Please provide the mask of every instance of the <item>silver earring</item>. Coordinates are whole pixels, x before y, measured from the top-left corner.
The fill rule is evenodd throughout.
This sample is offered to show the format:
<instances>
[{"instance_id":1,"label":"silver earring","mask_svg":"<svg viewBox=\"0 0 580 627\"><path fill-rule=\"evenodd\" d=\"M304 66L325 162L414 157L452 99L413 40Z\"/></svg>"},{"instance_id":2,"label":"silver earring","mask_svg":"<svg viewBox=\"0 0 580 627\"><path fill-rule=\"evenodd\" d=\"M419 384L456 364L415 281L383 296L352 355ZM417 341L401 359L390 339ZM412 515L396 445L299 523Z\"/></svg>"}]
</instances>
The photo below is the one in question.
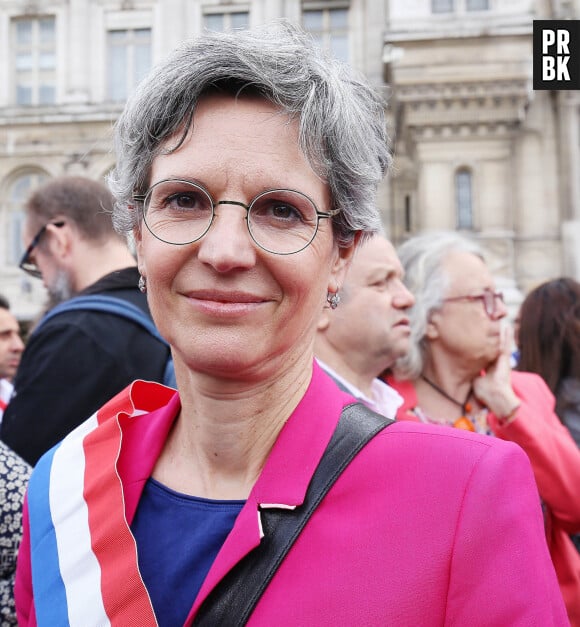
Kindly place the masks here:
<instances>
[{"instance_id":1,"label":"silver earring","mask_svg":"<svg viewBox=\"0 0 580 627\"><path fill-rule=\"evenodd\" d=\"M146 293L147 291L146 278L142 275L141 274L138 282L138 286L139 290L143 293Z\"/></svg>"},{"instance_id":2,"label":"silver earring","mask_svg":"<svg viewBox=\"0 0 580 627\"><path fill-rule=\"evenodd\" d=\"M341 300L339 295L338 292L328 292L327 297L327 301L329 304L331 309L336 309Z\"/></svg>"}]
</instances>

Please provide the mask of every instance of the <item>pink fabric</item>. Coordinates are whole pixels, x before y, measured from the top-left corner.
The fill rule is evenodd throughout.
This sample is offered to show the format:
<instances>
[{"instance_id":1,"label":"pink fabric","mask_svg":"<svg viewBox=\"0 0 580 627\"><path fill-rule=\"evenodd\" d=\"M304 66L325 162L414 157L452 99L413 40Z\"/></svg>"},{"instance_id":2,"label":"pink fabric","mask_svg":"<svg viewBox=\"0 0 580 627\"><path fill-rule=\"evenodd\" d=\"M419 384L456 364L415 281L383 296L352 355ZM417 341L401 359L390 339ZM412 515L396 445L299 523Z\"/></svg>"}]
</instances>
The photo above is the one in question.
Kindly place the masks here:
<instances>
[{"instance_id":1,"label":"pink fabric","mask_svg":"<svg viewBox=\"0 0 580 627\"><path fill-rule=\"evenodd\" d=\"M569 533L580 533L580 452L573 440L554 412L555 400L545 382L535 373L512 372L512 386L521 403L516 420L502 428L494 414L489 414L489 422L496 437L514 442L523 448L530 460L540 495L546 506L546 533L549 550L556 571L571 623L575 627L580 627L580 556L569 538ZM389 383L403 396L404 402L397 416L399 420L419 420L410 410L418 404L413 382L401 382L389 379Z\"/></svg>"},{"instance_id":2,"label":"pink fabric","mask_svg":"<svg viewBox=\"0 0 580 627\"><path fill-rule=\"evenodd\" d=\"M530 465L524 453L511 443L457 431L399 421L385 430L358 455L326 497L269 585L249 621L250 626L343 625L470 625L551 626L568 624L543 533L543 523ZM283 429L248 500L213 565L192 608L191 619L199 605L227 570L259 542L258 503L300 505L312 474L330 438L342 407L352 399L337 390L333 382L315 366L311 387ZM123 449L118 467L124 484L129 522L145 481L156 460L162 441L180 406L176 396L167 406L135 419L124 430ZM29 590L28 530L25 522L22 558L17 569L19 578Z\"/></svg>"}]
</instances>

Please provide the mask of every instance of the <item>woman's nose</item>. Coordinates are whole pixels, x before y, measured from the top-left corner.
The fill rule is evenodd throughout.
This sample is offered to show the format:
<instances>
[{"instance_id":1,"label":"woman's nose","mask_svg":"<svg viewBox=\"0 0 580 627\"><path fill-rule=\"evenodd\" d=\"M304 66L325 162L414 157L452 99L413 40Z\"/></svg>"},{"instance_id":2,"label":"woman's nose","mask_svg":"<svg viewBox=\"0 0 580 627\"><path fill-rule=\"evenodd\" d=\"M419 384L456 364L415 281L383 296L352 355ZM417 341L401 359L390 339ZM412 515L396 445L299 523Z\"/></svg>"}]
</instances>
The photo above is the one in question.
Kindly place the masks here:
<instances>
[{"instance_id":1,"label":"woman's nose","mask_svg":"<svg viewBox=\"0 0 580 627\"><path fill-rule=\"evenodd\" d=\"M495 302L495 309L494 313L493 318L497 320L504 318L508 314L507 308L502 298L496 297Z\"/></svg>"},{"instance_id":2,"label":"woman's nose","mask_svg":"<svg viewBox=\"0 0 580 627\"><path fill-rule=\"evenodd\" d=\"M237 268L245 268L252 267L256 260L256 248L250 236L247 224L247 210L243 207L220 205L215 211L212 223L208 231L200 241L198 256L199 260L212 266L219 272L225 272Z\"/></svg>"}]
</instances>

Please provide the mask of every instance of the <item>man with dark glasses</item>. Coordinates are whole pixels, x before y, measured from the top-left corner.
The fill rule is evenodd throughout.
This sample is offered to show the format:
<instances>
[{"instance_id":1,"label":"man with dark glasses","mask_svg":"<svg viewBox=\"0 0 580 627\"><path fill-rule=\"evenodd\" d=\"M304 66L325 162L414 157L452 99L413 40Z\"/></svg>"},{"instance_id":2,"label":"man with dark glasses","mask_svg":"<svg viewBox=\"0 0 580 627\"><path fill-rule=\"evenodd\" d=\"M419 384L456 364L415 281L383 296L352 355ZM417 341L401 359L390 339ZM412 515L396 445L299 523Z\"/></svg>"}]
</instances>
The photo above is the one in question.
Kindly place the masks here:
<instances>
[{"instance_id":1,"label":"man with dark glasses","mask_svg":"<svg viewBox=\"0 0 580 627\"><path fill-rule=\"evenodd\" d=\"M167 347L136 323L113 313L82 309L45 316L29 338L14 382L15 394L4 416L0 437L31 464L110 398L135 379L142 378L161 381L168 354ZM36 189L27 202L23 238L26 248L19 267L32 276L42 280L48 293L48 309L79 295L107 295L137 307L149 318L146 298L137 287L139 276L135 262L124 238L115 232L111 219L113 200L108 188L102 183L84 177L60 177Z\"/></svg>"}]
</instances>

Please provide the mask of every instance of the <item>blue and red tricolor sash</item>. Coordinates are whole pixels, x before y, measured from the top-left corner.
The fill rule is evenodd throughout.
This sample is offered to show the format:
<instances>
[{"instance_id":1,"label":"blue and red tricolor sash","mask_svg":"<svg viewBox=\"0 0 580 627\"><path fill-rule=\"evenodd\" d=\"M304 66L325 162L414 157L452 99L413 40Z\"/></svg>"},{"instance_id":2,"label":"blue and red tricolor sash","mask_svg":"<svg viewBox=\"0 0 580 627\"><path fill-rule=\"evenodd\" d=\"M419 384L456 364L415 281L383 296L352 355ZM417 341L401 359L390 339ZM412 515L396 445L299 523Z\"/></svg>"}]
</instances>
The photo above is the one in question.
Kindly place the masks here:
<instances>
[{"instance_id":1,"label":"blue and red tricolor sash","mask_svg":"<svg viewBox=\"0 0 580 627\"><path fill-rule=\"evenodd\" d=\"M89 625L127 627L132 625L146 627L157 625L150 599L138 569L136 544L126 519L123 485L116 468L123 437L122 422L166 405L175 392L160 385L136 382L119 394L89 419L68 435L61 444L42 457L35 469L28 488L33 592L38 625L67 625L85 627Z\"/></svg>"}]
</instances>

